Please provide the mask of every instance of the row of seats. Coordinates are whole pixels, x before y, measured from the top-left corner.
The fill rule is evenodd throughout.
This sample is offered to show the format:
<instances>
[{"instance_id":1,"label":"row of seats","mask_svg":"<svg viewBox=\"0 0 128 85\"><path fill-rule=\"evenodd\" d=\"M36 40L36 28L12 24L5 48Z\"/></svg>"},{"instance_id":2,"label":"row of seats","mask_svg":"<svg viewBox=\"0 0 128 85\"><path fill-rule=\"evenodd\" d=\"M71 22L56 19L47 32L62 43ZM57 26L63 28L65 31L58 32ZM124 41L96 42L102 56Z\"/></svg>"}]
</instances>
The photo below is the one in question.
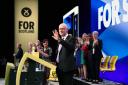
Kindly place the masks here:
<instances>
[{"instance_id":1,"label":"row of seats","mask_svg":"<svg viewBox=\"0 0 128 85\"><path fill-rule=\"evenodd\" d=\"M119 56L115 56L109 57L111 56L107 56L103 58L102 57L100 67L100 71L105 71L103 72L108 71L115 71L116 69L116 64L118 57Z\"/></svg>"}]
</instances>

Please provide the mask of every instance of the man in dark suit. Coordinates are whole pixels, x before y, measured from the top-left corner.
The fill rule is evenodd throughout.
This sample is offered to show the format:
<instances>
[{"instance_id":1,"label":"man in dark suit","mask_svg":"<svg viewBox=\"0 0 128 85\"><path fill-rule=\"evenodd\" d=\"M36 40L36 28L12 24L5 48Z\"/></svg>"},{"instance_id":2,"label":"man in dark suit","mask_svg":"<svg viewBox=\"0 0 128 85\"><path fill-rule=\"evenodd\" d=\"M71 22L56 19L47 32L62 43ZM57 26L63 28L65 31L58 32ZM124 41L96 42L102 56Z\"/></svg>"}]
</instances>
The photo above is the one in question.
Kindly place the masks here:
<instances>
[{"instance_id":1,"label":"man in dark suit","mask_svg":"<svg viewBox=\"0 0 128 85\"><path fill-rule=\"evenodd\" d=\"M22 45L18 43L17 46L18 51L17 52L16 54L12 54L15 56L16 60L16 65L17 67L23 55L23 52Z\"/></svg>"},{"instance_id":2,"label":"man in dark suit","mask_svg":"<svg viewBox=\"0 0 128 85\"><path fill-rule=\"evenodd\" d=\"M92 44L92 56L93 70L93 79L92 83L96 83L97 84L101 81L103 80L101 79L100 78L99 76L100 72L100 66L101 58L103 57L102 52L102 47L103 43L102 45L102 40L98 38L98 33L99 35L98 31L93 31L92 35L93 39Z\"/></svg>"},{"instance_id":3,"label":"man in dark suit","mask_svg":"<svg viewBox=\"0 0 128 85\"><path fill-rule=\"evenodd\" d=\"M72 36L68 34L68 29L66 24L62 23L59 25L59 34L56 29L55 31L54 29L53 34L52 38L53 37L56 41L57 40L59 45L58 46L58 52L56 60L57 64L56 72L58 77L59 83L59 85L73 85L73 72L75 68L75 61L74 56L75 44L75 40Z\"/></svg>"}]
</instances>

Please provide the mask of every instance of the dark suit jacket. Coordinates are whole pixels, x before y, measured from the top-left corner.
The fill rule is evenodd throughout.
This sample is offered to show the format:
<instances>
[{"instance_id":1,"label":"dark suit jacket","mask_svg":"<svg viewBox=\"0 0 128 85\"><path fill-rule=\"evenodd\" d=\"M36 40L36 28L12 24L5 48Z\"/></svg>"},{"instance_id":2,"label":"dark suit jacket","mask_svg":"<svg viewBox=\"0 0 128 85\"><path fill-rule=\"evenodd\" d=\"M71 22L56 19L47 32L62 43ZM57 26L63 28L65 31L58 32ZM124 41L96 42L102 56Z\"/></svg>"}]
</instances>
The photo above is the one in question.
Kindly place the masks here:
<instances>
[{"instance_id":1,"label":"dark suit jacket","mask_svg":"<svg viewBox=\"0 0 128 85\"><path fill-rule=\"evenodd\" d=\"M90 41L90 45L88 46L91 54L92 54L92 50L94 47L95 51L95 55L94 53L96 59L100 59L99 60L103 57L102 53L101 49L102 51L102 45L103 47L102 40L98 39L98 43L100 44L94 46L93 48L93 41L94 40Z\"/></svg>"},{"instance_id":2,"label":"dark suit jacket","mask_svg":"<svg viewBox=\"0 0 128 85\"><path fill-rule=\"evenodd\" d=\"M69 34L65 40L61 39L60 39L59 43L63 46L62 47L59 54L59 60L58 67L65 72L69 71L73 71L75 67L74 51L75 49L75 39L71 36Z\"/></svg>"},{"instance_id":3,"label":"dark suit jacket","mask_svg":"<svg viewBox=\"0 0 128 85\"><path fill-rule=\"evenodd\" d=\"M102 53L101 49L102 51L102 40L98 39L98 41L99 45L95 45L94 47L95 51L95 55L98 55L96 56L102 58L103 57Z\"/></svg>"},{"instance_id":4,"label":"dark suit jacket","mask_svg":"<svg viewBox=\"0 0 128 85\"><path fill-rule=\"evenodd\" d=\"M21 59L23 55L23 51L22 48L19 48L18 53L17 51L16 57L17 59Z\"/></svg>"}]
</instances>

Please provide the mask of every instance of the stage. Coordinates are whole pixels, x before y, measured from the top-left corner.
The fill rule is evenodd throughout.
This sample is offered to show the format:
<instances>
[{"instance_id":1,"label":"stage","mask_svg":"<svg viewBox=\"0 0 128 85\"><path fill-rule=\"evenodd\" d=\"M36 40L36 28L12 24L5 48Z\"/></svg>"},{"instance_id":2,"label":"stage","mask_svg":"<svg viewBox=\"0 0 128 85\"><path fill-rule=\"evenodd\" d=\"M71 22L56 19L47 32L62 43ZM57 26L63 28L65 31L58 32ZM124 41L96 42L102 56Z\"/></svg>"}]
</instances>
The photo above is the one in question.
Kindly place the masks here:
<instances>
[{"instance_id":1,"label":"stage","mask_svg":"<svg viewBox=\"0 0 128 85\"><path fill-rule=\"evenodd\" d=\"M99 82L99 84L93 84L92 82L88 82L77 77L74 77L74 85L124 85L117 82L115 82L104 79L103 80L102 82Z\"/></svg>"},{"instance_id":2,"label":"stage","mask_svg":"<svg viewBox=\"0 0 128 85\"><path fill-rule=\"evenodd\" d=\"M87 82L84 80L79 79L81 78L75 77L74 78L74 85L124 85L116 82L115 82L103 79L103 82L101 82L98 84L92 84L91 82ZM55 81L48 81L48 85L59 85L59 83Z\"/></svg>"},{"instance_id":3,"label":"stage","mask_svg":"<svg viewBox=\"0 0 128 85\"><path fill-rule=\"evenodd\" d=\"M74 82L75 84L73 85L124 85L116 82L115 82L107 80L103 80L103 82L101 82L98 84L92 84L91 82L87 82L76 77L74 77ZM48 81L48 85L59 85L59 83L55 81ZM5 79L4 78L0 78L0 85L5 85Z\"/></svg>"}]
</instances>

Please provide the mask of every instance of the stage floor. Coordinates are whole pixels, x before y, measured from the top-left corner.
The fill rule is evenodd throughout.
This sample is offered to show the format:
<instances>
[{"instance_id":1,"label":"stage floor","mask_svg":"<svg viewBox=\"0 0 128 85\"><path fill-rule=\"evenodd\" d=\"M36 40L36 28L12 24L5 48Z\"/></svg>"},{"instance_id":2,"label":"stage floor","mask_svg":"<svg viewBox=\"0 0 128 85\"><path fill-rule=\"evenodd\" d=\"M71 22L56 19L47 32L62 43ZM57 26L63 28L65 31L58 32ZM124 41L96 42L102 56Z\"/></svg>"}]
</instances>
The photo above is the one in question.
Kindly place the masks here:
<instances>
[{"instance_id":1,"label":"stage floor","mask_svg":"<svg viewBox=\"0 0 128 85\"><path fill-rule=\"evenodd\" d=\"M4 78L0 78L0 85L5 85L5 81Z\"/></svg>"},{"instance_id":2,"label":"stage floor","mask_svg":"<svg viewBox=\"0 0 128 85\"><path fill-rule=\"evenodd\" d=\"M103 82L99 82L99 84L92 84L92 82L88 82L84 80L79 79L81 78L75 77L74 78L77 82L76 83L79 85L118 85L122 85L124 84L120 84L120 83L107 80L103 79ZM78 84L78 83L79 80L79 82L80 84Z\"/></svg>"},{"instance_id":3,"label":"stage floor","mask_svg":"<svg viewBox=\"0 0 128 85\"><path fill-rule=\"evenodd\" d=\"M104 79L103 82L102 82L98 84L92 84L91 82L87 82L83 80L82 80L79 78L75 77L74 79L75 79L86 84L83 85L124 85L116 82L115 82L107 80ZM59 85L59 83L54 81L48 81L48 85ZM5 81L4 78L0 78L0 85L5 85ZM79 85L80 85L80 84L79 83Z\"/></svg>"}]
</instances>

